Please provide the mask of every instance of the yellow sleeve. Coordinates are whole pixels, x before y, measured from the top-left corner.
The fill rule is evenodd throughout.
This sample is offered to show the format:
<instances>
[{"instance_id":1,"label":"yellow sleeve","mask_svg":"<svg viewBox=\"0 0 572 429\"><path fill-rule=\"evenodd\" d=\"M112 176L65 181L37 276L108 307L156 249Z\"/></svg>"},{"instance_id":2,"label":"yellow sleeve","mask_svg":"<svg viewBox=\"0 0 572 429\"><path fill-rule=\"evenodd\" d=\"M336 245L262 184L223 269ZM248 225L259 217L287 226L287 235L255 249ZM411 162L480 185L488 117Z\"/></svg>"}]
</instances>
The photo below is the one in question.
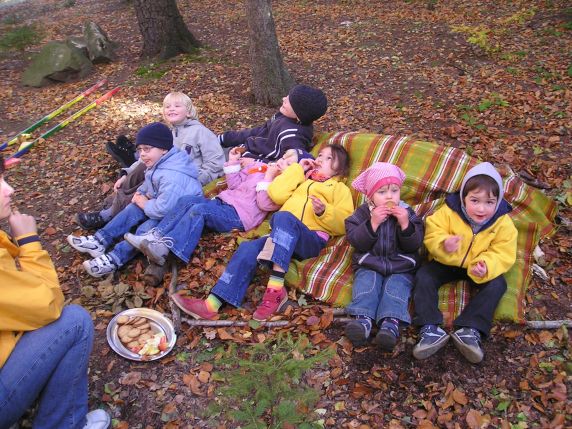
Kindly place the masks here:
<instances>
[{"instance_id":1,"label":"yellow sleeve","mask_svg":"<svg viewBox=\"0 0 572 429\"><path fill-rule=\"evenodd\" d=\"M452 228L450 216L454 213L445 204L433 214L426 218L426 226L425 230L424 243L428 251L433 258L439 262L448 265L460 265L463 254L463 246L460 246L458 251L452 254L446 252L442 244L449 236L454 235Z\"/></svg>"},{"instance_id":2,"label":"yellow sleeve","mask_svg":"<svg viewBox=\"0 0 572 429\"><path fill-rule=\"evenodd\" d=\"M300 164L296 163L291 165L278 176L273 179L268 188L267 192L269 197L277 204L281 206L286 202L298 187L302 183L306 180L304 175L304 171Z\"/></svg>"},{"instance_id":3,"label":"yellow sleeve","mask_svg":"<svg viewBox=\"0 0 572 429\"><path fill-rule=\"evenodd\" d=\"M505 273L512 267L516 260L518 232L512 220L508 215L505 215L499 219L498 231L494 239L490 244L486 251L481 253L470 261L468 265L467 273L472 280L478 284L487 282ZM487 274L483 277L476 277L471 274L471 268L479 261L483 261L487 267Z\"/></svg>"},{"instance_id":4,"label":"yellow sleeve","mask_svg":"<svg viewBox=\"0 0 572 429\"><path fill-rule=\"evenodd\" d=\"M345 219L351 215L354 211L354 205L350 190L343 182L337 182L333 194L333 200L326 202L324 214L315 217L322 230L326 231L332 236L340 236L345 234Z\"/></svg>"},{"instance_id":5,"label":"yellow sleeve","mask_svg":"<svg viewBox=\"0 0 572 429\"><path fill-rule=\"evenodd\" d=\"M63 307L64 297L60 287L55 268L47 252L43 250L38 240L23 245L19 248L18 261L20 265L20 270L16 265L14 260L6 248L0 248L0 331L27 331L39 328L59 318Z\"/></svg>"}]
</instances>

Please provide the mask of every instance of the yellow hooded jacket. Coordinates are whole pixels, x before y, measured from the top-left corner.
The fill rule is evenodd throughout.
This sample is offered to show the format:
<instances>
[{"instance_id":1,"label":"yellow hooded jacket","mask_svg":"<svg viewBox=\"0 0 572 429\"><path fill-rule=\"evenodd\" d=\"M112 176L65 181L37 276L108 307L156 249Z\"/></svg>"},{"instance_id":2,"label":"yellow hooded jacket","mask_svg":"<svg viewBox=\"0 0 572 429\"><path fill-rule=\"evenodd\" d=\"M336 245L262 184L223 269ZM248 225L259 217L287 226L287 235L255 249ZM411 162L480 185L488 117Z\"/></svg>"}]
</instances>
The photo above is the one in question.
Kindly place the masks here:
<instances>
[{"instance_id":1,"label":"yellow hooded jacket","mask_svg":"<svg viewBox=\"0 0 572 429\"><path fill-rule=\"evenodd\" d=\"M5 232L0 231L0 368L3 366L16 344L24 332L37 329L58 319L63 307L64 297L60 287L55 268L47 252L43 250L37 236L30 234L22 237L18 237L18 241L27 243L20 246L13 243ZM20 267L16 266L16 258Z\"/></svg>"},{"instance_id":2,"label":"yellow hooded jacket","mask_svg":"<svg viewBox=\"0 0 572 429\"><path fill-rule=\"evenodd\" d=\"M345 219L353 213L354 209L353 201L349 188L337 177L331 178L323 182L320 182L305 178L304 171L300 164L295 163L291 165L280 175L275 178L270 184L267 191L270 198L277 204L282 206L281 211L288 211L294 215L312 231L324 231L333 237L345 235ZM325 212L320 216L315 214L310 196L318 197L325 205Z\"/></svg>"}]
</instances>

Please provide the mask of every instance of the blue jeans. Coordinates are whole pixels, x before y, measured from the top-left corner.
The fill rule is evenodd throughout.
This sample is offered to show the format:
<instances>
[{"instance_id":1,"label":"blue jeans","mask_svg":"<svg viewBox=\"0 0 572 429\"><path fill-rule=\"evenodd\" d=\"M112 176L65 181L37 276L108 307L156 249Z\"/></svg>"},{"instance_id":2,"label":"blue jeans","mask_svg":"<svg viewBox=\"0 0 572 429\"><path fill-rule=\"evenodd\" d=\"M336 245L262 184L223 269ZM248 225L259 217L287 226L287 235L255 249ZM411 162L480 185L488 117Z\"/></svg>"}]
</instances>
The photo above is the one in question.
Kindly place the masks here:
<instances>
[{"instance_id":1,"label":"blue jeans","mask_svg":"<svg viewBox=\"0 0 572 429\"><path fill-rule=\"evenodd\" d=\"M235 307L239 307L242 303L248 287L257 267L257 259L258 255L264 247L267 240L271 240L274 245L274 249L269 261L278 264L284 271L288 270L289 263L292 257L302 260L317 256L326 245L326 241L319 237L315 232L310 230L291 213L278 211L273 215L270 222L272 231L269 237L263 237L250 241L241 243L239 247L232 257L226 269L213 288L211 292Z\"/></svg>"},{"instance_id":2,"label":"blue jeans","mask_svg":"<svg viewBox=\"0 0 572 429\"><path fill-rule=\"evenodd\" d=\"M88 402L88 381L87 368L92 347L93 333L93 325L88 311L77 305L65 306L59 319L38 329L24 333L0 371L0 428L6 428L16 422L35 401L39 398L39 410L34 422L34 429L48 428L53 429L68 429L84 428Z\"/></svg>"},{"instance_id":3,"label":"blue jeans","mask_svg":"<svg viewBox=\"0 0 572 429\"><path fill-rule=\"evenodd\" d=\"M187 264L191 255L196 247L203 232L205 226L211 230L218 232L228 232L234 229L244 230L243 225L234 207L217 198L213 199L208 199L201 196L184 196L179 199L176 205L161 221L156 228L162 236L171 240L170 251Z\"/></svg>"},{"instance_id":4,"label":"blue jeans","mask_svg":"<svg viewBox=\"0 0 572 429\"><path fill-rule=\"evenodd\" d=\"M134 227L139 225L135 233L140 235L146 233L158 224L159 220L148 218L142 209L133 203L131 203L122 210L108 223L94 234L95 238L108 249L117 239L121 238ZM134 258L139 251L122 239L108 254L117 266L121 267Z\"/></svg>"},{"instance_id":5,"label":"blue jeans","mask_svg":"<svg viewBox=\"0 0 572 429\"><path fill-rule=\"evenodd\" d=\"M352 290L352 301L346 308L347 313L354 316L361 315L366 316L376 321L376 323L380 322L383 318L390 317L398 319L402 322L409 324L411 319L408 309L408 304L413 286L413 274L393 274L386 277L375 271L363 268L359 268L354 274L354 280Z\"/></svg>"}]
</instances>

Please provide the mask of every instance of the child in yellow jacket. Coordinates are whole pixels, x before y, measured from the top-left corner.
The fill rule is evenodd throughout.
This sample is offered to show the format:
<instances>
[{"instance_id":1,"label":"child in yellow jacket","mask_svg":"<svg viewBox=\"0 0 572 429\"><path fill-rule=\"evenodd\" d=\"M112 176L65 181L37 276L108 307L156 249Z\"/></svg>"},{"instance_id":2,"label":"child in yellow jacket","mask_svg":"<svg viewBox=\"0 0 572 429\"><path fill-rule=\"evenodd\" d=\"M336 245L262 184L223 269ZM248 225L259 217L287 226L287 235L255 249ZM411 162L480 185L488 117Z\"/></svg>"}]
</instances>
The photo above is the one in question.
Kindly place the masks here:
<instances>
[{"instance_id":1,"label":"child in yellow jacket","mask_svg":"<svg viewBox=\"0 0 572 429\"><path fill-rule=\"evenodd\" d=\"M12 208L13 189L4 179L4 161L0 155L0 220L7 220L12 236L0 230L0 428L10 428L37 400L39 404L34 426L55 428L80 427L87 429L107 429L111 420L108 414L101 409L87 413L88 399L88 384L87 371L93 336L93 324L89 313L77 305L64 306L64 297L59 284L55 268L47 252L43 250L38 235L35 219Z\"/></svg>"},{"instance_id":2,"label":"child in yellow jacket","mask_svg":"<svg viewBox=\"0 0 572 429\"><path fill-rule=\"evenodd\" d=\"M450 336L439 325L444 320L438 308L438 290L443 284L458 280L466 280L478 291L454 322L455 330L451 335L455 345L467 360L473 363L482 361L484 354L481 347L481 337L489 334L494 312L507 287L504 275L516 261L517 231L508 213L513 209L503 197L503 183L499 174L491 164L485 162L473 167L464 178L459 192L447 196L446 203L427 219L424 243L428 250L432 261L418 270L415 280L414 297L415 311L413 323L422 326L420 340L413 350L414 358L424 359L432 355L445 345Z\"/></svg>"},{"instance_id":3,"label":"child in yellow jacket","mask_svg":"<svg viewBox=\"0 0 572 429\"><path fill-rule=\"evenodd\" d=\"M206 300L193 299L182 294L173 295L172 299L184 311L197 319L215 319L223 301L239 308L259 262L271 265L272 269L268 285L261 303L253 314L254 320L266 320L278 311L287 300L287 292L284 287L284 277L292 257L302 260L317 256L325 246L329 238L345 234L344 220L354 211L353 201L349 189L341 179L346 176L349 168L349 156L343 147L338 145L329 145L321 150L316 160L306 159L290 166L279 176L273 179L268 188L268 195L274 202L283 207L271 217L272 232L268 236L242 243L231 259L225 271L219 279Z\"/></svg>"}]
</instances>

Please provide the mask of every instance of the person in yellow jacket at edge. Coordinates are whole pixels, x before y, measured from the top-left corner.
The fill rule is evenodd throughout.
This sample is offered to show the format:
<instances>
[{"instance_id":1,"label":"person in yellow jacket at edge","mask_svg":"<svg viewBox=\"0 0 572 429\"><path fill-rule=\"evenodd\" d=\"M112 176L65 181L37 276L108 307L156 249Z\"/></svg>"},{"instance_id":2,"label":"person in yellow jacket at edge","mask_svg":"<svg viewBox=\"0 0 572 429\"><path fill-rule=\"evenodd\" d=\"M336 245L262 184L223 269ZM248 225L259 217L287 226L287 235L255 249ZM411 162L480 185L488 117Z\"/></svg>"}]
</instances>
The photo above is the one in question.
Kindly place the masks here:
<instances>
[{"instance_id":1,"label":"person in yellow jacket at edge","mask_svg":"<svg viewBox=\"0 0 572 429\"><path fill-rule=\"evenodd\" d=\"M33 428L66 429L105 429L109 427L110 417L104 410L95 410L88 413L88 366L93 340L93 324L89 313L79 305L64 306L64 297L59 284L55 268L47 251L43 250L38 236L36 222L32 216L20 213L10 206L14 189L5 181L5 163L0 155L0 220L7 220L12 236L0 229L0 429L14 427L28 408L38 401L38 409Z\"/></svg>"}]
</instances>

